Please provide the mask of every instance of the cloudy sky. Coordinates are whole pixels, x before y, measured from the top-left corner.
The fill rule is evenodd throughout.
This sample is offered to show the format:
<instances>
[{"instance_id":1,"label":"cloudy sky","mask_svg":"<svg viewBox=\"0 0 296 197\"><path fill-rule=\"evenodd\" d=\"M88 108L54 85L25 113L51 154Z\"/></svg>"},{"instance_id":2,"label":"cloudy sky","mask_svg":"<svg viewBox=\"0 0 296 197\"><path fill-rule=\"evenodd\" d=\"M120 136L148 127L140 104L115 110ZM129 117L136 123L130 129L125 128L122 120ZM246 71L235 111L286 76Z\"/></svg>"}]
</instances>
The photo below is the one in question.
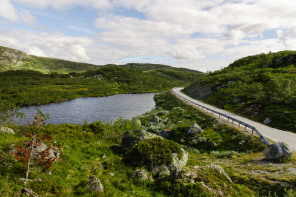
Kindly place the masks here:
<instances>
[{"instance_id":1,"label":"cloudy sky","mask_svg":"<svg viewBox=\"0 0 296 197\"><path fill-rule=\"evenodd\" d=\"M22 50L29 54L58 58L76 61L93 63L98 65L112 63L124 64L130 62L158 63L204 71L216 70L226 66L235 60L241 57L270 51L275 52L283 50L296 50L296 0L291 0L0 0L0 45Z\"/></svg>"}]
</instances>

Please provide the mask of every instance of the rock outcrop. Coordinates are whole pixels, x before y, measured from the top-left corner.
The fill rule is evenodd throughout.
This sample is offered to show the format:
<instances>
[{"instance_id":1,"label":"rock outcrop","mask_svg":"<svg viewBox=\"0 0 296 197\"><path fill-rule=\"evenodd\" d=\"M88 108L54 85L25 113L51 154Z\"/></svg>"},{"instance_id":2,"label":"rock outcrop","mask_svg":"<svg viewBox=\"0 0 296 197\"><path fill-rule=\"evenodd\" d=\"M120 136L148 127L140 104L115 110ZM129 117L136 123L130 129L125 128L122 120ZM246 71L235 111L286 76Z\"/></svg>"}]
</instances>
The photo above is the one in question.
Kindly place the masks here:
<instances>
[{"instance_id":1,"label":"rock outcrop","mask_svg":"<svg viewBox=\"0 0 296 197\"><path fill-rule=\"evenodd\" d=\"M264 151L264 155L266 159L270 160L274 160L282 158L288 158L292 156L292 150L286 143L282 142L278 142L278 143L273 144L268 148Z\"/></svg>"}]
</instances>

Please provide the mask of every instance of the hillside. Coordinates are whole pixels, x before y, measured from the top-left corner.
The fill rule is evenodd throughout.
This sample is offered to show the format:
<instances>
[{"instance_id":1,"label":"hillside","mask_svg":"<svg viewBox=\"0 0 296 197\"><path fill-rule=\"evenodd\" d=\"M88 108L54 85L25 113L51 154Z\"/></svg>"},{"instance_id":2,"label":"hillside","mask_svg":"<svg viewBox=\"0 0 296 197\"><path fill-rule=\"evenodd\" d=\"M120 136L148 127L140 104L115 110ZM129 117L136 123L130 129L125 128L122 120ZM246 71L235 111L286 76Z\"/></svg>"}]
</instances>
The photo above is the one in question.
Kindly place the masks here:
<instances>
[{"instance_id":1,"label":"hillside","mask_svg":"<svg viewBox=\"0 0 296 197\"><path fill-rule=\"evenodd\" d=\"M170 196L176 197L183 196L271 196L269 195L295 197L295 155L290 160L276 161L264 160L262 152L266 147L257 138L223 124L213 118L186 105L167 92L155 96L157 108L132 120L125 120L121 119L105 124L100 121L76 125L71 124L53 125L42 125L45 115L40 115L32 126L9 126L14 129L15 134L0 133L0 194L6 196L21 196L21 191L23 187L30 189L38 196L153 196L161 197ZM55 150L54 162L40 163L31 162L27 185L24 183L26 172L26 154L22 154L21 146L30 140L30 133L35 134L38 139L42 136L45 144ZM188 132L196 122L204 132L198 133ZM178 158L182 158L179 166L173 163L174 168L168 164ZM33 156L31 161L36 161Z\"/></svg>"},{"instance_id":2,"label":"hillside","mask_svg":"<svg viewBox=\"0 0 296 197\"><path fill-rule=\"evenodd\" d=\"M237 60L222 70L206 74L184 89L184 92L192 97L226 110L231 111L259 122L264 122L270 126L289 131L296 132L296 67L296 51L283 51L281 52L256 55L247 57Z\"/></svg>"}]
</instances>

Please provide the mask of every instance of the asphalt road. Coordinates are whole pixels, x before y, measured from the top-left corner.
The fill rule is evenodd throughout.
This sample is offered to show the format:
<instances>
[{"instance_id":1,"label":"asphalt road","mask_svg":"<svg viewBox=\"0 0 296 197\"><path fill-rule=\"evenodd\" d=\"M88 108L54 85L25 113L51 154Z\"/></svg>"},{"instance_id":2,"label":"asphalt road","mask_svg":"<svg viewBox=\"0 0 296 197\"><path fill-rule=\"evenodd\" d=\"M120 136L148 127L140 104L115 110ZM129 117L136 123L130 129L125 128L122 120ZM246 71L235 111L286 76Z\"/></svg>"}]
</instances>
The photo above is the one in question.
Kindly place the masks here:
<instances>
[{"instance_id":1,"label":"asphalt road","mask_svg":"<svg viewBox=\"0 0 296 197\"><path fill-rule=\"evenodd\" d=\"M229 116L237 119L250 125L254 127L264 136L274 141L286 142L295 152L296 150L296 134L294 133L289 132L273 128L267 126L251 120L241 117L237 115L221 109L215 107L204 103L188 96L181 92L182 88L173 88L173 91L177 94L195 103L203 106L208 108L225 114Z\"/></svg>"}]
</instances>

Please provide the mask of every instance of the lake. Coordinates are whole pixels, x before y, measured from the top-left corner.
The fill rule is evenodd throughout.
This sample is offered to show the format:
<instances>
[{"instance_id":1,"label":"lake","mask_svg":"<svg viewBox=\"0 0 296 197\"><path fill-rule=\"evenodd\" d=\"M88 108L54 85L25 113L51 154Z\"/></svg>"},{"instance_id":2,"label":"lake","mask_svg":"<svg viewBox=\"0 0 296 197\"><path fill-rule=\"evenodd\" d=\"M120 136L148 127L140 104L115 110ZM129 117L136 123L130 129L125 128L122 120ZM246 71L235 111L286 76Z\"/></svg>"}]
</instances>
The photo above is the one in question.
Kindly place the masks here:
<instances>
[{"instance_id":1,"label":"lake","mask_svg":"<svg viewBox=\"0 0 296 197\"><path fill-rule=\"evenodd\" d=\"M89 123L100 120L105 123L119 118L130 119L133 117L140 115L151 110L155 107L155 103L153 99L155 93L150 93L146 94L122 94L105 97L98 97L78 98L70 101L58 103L43 105L37 107L45 114L50 113L50 118L46 123L59 124L65 123L78 124L82 124L86 121ZM23 107L18 111L24 113L24 117L15 121L20 124L27 124L29 119L31 121L33 120L32 113L35 114L37 113L36 106L31 106L29 107Z\"/></svg>"}]
</instances>

